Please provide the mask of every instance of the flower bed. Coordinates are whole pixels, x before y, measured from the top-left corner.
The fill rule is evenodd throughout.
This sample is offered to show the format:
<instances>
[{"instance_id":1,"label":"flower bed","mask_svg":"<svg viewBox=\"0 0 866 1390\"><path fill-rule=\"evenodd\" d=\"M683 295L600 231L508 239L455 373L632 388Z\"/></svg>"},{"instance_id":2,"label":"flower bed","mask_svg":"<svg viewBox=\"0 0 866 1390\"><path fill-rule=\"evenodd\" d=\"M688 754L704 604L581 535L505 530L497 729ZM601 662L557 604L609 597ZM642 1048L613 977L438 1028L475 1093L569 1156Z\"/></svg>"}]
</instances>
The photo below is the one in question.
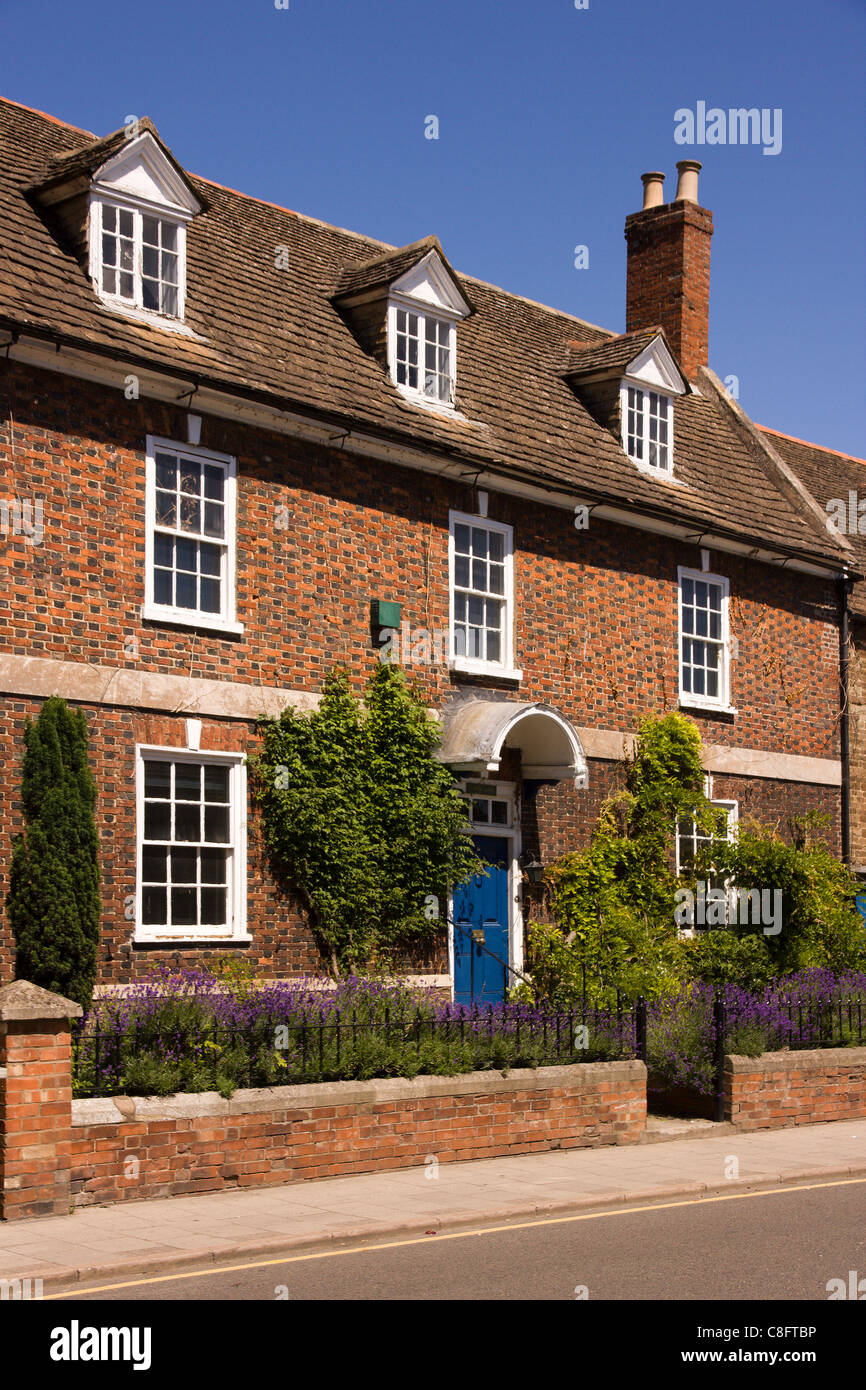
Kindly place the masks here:
<instances>
[{"instance_id":1,"label":"flower bed","mask_svg":"<svg viewBox=\"0 0 866 1390\"><path fill-rule=\"evenodd\" d=\"M544 1012L528 1004L499 1004L476 1010L437 1002L417 987L351 977L326 993L302 980L259 985L249 981L231 987L204 972L162 973L151 983L131 987L123 996L99 1000L76 1031L73 1066L74 1096L145 1095L214 1091L228 1097L236 1088L430 1074L440 1075L632 1058L636 1054L633 1009L597 1005L586 1011Z\"/></svg>"},{"instance_id":2,"label":"flower bed","mask_svg":"<svg viewBox=\"0 0 866 1390\"><path fill-rule=\"evenodd\" d=\"M725 1053L756 1058L765 1052L858 1046L866 1041L866 973L853 971L837 976L826 970L809 970L778 979L756 995L729 984L723 988L725 1011ZM713 986L694 983L649 1005L647 1027L647 1060L650 1093L659 1098L680 1088L698 1098L714 1094L716 1037Z\"/></svg>"}]
</instances>

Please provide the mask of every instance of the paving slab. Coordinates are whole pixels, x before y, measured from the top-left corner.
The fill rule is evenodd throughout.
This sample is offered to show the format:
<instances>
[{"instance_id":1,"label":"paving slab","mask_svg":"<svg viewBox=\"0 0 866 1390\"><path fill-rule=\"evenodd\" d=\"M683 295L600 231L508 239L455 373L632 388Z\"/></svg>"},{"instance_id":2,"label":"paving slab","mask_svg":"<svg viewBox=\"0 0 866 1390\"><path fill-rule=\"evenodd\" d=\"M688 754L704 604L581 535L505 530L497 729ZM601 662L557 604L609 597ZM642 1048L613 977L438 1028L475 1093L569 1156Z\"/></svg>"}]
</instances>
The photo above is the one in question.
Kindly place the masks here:
<instances>
[{"instance_id":1,"label":"paving slab","mask_svg":"<svg viewBox=\"0 0 866 1390\"><path fill-rule=\"evenodd\" d=\"M132 1277L177 1271L216 1262L222 1265L257 1256L275 1258L295 1250L368 1239L561 1213L617 1203L670 1199L803 1180L866 1174L866 1119L746 1134L702 1122L656 1127L653 1142L640 1145L568 1150L440 1164L436 1181L421 1167L222 1192L81 1208L69 1215L0 1224L0 1278L43 1278L45 1293L117 1282ZM732 1155L738 1159L738 1178L724 1176Z\"/></svg>"}]
</instances>

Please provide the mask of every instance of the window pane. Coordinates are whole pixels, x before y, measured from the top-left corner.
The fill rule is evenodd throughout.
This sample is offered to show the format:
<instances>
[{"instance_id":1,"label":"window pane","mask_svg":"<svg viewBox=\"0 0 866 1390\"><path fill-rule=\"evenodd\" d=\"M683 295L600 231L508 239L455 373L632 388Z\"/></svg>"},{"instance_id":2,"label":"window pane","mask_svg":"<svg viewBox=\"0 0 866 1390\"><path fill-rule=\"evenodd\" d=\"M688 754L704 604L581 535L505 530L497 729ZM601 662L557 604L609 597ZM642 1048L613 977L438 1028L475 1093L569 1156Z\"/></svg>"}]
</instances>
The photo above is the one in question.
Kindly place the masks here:
<instances>
[{"instance_id":1,"label":"window pane","mask_svg":"<svg viewBox=\"0 0 866 1390\"><path fill-rule=\"evenodd\" d=\"M174 526L176 522L176 494L157 490L156 497L156 521L158 525Z\"/></svg>"},{"instance_id":2,"label":"window pane","mask_svg":"<svg viewBox=\"0 0 866 1390\"><path fill-rule=\"evenodd\" d=\"M167 892L165 888L149 887L144 887L142 893L142 916L144 925L167 925Z\"/></svg>"},{"instance_id":3,"label":"window pane","mask_svg":"<svg viewBox=\"0 0 866 1390\"><path fill-rule=\"evenodd\" d=\"M175 827L174 840L182 842L198 842L201 837L201 817L200 808L197 804L183 803L177 803L175 807Z\"/></svg>"},{"instance_id":4,"label":"window pane","mask_svg":"<svg viewBox=\"0 0 866 1390\"><path fill-rule=\"evenodd\" d=\"M491 804L491 820L493 824L507 825L507 803L504 801L493 801Z\"/></svg>"},{"instance_id":5,"label":"window pane","mask_svg":"<svg viewBox=\"0 0 866 1390\"><path fill-rule=\"evenodd\" d=\"M479 557L486 558L488 549L488 532L477 528L472 528L472 552L474 556Z\"/></svg>"},{"instance_id":6,"label":"window pane","mask_svg":"<svg viewBox=\"0 0 866 1390\"><path fill-rule=\"evenodd\" d=\"M133 235L133 215L131 211L123 210L119 210L119 229L120 233L123 238L131 239Z\"/></svg>"},{"instance_id":7,"label":"window pane","mask_svg":"<svg viewBox=\"0 0 866 1390\"><path fill-rule=\"evenodd\" d=\"M220 585L218 580L207 579L203 578L200 582L199 610L203 613L216 614L220 613Z\"/></svg>"},{"instance_id":8,"label":"window pane","mask_svg":"<svg viewBox=\"0 0 866 1390\"><path fill-rule=\"evenodd\" d=\"M457 552L464 554L468 554L470 550L470 528L462 524L456 524L454 532L455 540L455 548Z\"/></svg>"},{"instance_id":9,"label":"window pane","mask_svg":"<svg viewBox=\"0 0 866 1390\"><path fill-rule=\"evenodd\" d=\"M171 811L170 804L166 802L146 802L145 806L144 825L144 839L149 840L169 840L171 836Z\"/></svg>"},{"instance_id":10,"label":"window pane","mask_svg":"<svg viewBox=\"0 0 866 1390\"><path fill-rule=\"evenodd\" d=\"M201 799L201 764L176 763L175 768L175 798L181 800L193 800L197 801Z\"/></svg>"},{"instance_id":11,"label":"window pane","mask_svg":"<svg viewBox=\"0 0 866 1390\"><path fill-rule=\"evenodd\" d=\"M495 594L504 595L504 566L494 565L491 564L489 571L489 591Z\"/></svg>"},{"instance_id":12,"label":"window pane","mask_svg":"<svg viewBox=\"0 0 866 1390\"><path fill-rule=\"evenodd\" d=\"M162 605L173 606L172 579L172 572L164 569L157 569L154 573L154 603Z\"/></svg>"},{"instance_id":13,"label":"window pane","mask_svg":"<svg viewBox=\"0 0 866 1390\"><path fill-rule=\"evenodd\" d=\"M116 208L112 205L102 204L102 225L105 230L116 231Z\"/></svg>"},{"instance_id":14,"label":"window pane","mask_svg":"<svg viewBox=\"0 0 866 1390\"><path fill-rule=\"evenodd\" d=\"M224 533L224 508L222 504L207 502L204 508L204 533L209 536L222 537Z\"/></svg>"},{"instance_id":15,"label":"window pane","mask_svg":"<svg viewBox=\"0 0 866 1390\"><path fill-rule=\"evenodd\" d=\"M219 802L226 803L229 799L229 769L224 766L205 764L204 781L204 796L206 802Z\"/></svg>"},{"instance_id":16,"label":"window pane","mask_svg":"<svg viewBox=\"0 0 866 1390\"><path fill-rule=\"evenodd\" d=\"M171 765L168 761L156 760L148 760L144 762L145 778L145 797L150 798L162 798L167 799L170 795L170 773Z\"/></svg>"},{"instance_id":17,"label":"window pane","mask_svg":"<svg viewBox=\"0 0 866 1390\"><path fill-rule=\"evenodd\" d=\"M153 246L158 246L159 242L159 224L157 219L151 217L143 216L142 221L142 233L143 241Z\"/></svg>"},{"instance_id":18,"label":"window pane","mask_svg":"<svg viewBox=\"0 0 866 1390\"><path fill-rule=\"evenodd\" d=\"M472 570L473 576L472 587L486 592L487 586L487 565L485 561L481 560L473 560L472 565Z\"/></svg>"},{"instance_id":19,"label":"window pane","mask_svg":"<svg viewBox=\"0 0 866 1390\"><path fill-rule=\"evenodd\" d=\"M490 661L497 662L501 661L500 637L498 633L489 631L487 635L487 647L486 658Z\"/></svg>"},{"instance_id":20,"label":"window pane","mask_svg":"<svg viewBox=\"0 0 866 1390\"><path fill-rule=\"evenodd\" d=\"M153 279L157 279L159 272L159 252L155 248L145 245L142 250L142 269L144 275Z\"/></svg>"},{"instance_id":21,"label":"window pane","mask_svg":"<svg viewBox=\"0 0 866 1390\"><path fill-rule=\"evenodd\" d=\"M173 567L174 539L157 531L154 536L154 561L157 566L169 569Z\"/></svg>"},{"instance_id":22,"label":"window pane","mask_svg":"<svg viewBox=\"0 0 866 1390\"><path fill-rule=\"evenodd\" d=\"M168 852L165 848L149 847L145 846L142 852L142 878L144 883L167 883L167 856Z\"/></svg>"},{"instance_id":23,"label":"window pane","mask_svg":"<svg viewBox=\"0 0 866 1390\"><path fill-rule=\"evenodd\" d=\"M172 888L171 893L171 914L173 926L190 926L197 925L197 890L193 888Z\"/></svg>"},{"instance_id":24,"label":"window pane","mask_svg":"<svg viewBox=\"0 0 866 1390\"><path fill-rule=\"evenodd\" d=\"M215 501L222 501L224 496L225 475L222 468L206 465L204 469L204 494L207 499Z\"/></svg>"},{"instance_id":25,"label":"window pane","mask_svg":"<svg viewBox=\"0 0 866 1390\"><path fill-rule=\"evenodd\" d=\"M468 557L460 556L456 556L455 561L455 583L460 586L468 587L470 575L470 562Z\"/></svg>"},{"instance_id":26,"label":"window pane","mask_svg":"<svg viewBox=\"0 0 866 1390\"><path fill-rule=\"evenodd\" d=\"M175 544L176 565L179 570L195 573L198 568L198 547L196 542L178 538Z\"/></svg>"},{"instance_id":27,"label":"window pane","mask_svg":"<svg viewBox=\"0 0 866 1390\"><path fill-rule=\"evenodd\" d=\"M172 849L171 854L171 863L172 883L195 883L197 876L197 851L193 849Z\"/></svg>"},{"instance_id":28,"label":"window pane","mask_svg":"<svg viewBox=\"0 0 866 1390\"><path fill-rule=\"evenodd\" d=\"M488 804L486 800L473 800L472 805L472 818L475 823L488 823Z\"/></svg>"},{"instance_id":29,"label":"window pane","mask_svg":"<svg viewBox=\"0 0 866 1390\"><path fill-rule=\"evenodd\" d=\"M488 532L489 553L491 560L502 562L504 558L504 537L501 533L495 532Z\"/></svg>"},{"instance_id":30,"label":"window pane","mask_svg":"<svg viewBox=\"0 0 866 1390\"><path fill-rule=\"evenodd\" d=\"M204 839L211 843L228 843L229 839L228 826L229 828L228 808L209 804L205 809L205 830Z\"/></svg>"},{"instance_id":31,"label":"window pane","mask_svg":"<svg viewBox=\"0 0 866 1390\"><path fill-rule=\"evenodd\" d=\"M160 453L155 454L156 483L157 487L172 490L176 488L177 474L177 462L174 456Z\"/></svg>"},{"instance_id":32,"label":"window pane","mask_svg":"<svg viewBox=\"0 0 866 1390\"><path fill-rule=\"evenodd\" d=\"M226 880L226 855L225 851L204 848L200 851L201 873L201 882L209 884L224 884Z\"/></svg>"},{"instance_id":33,"label":"window pane","mask_svg":"<svg viewBox=\"0 0 866 1390\"><path fill-rule=\"evenodd\" d=\"M167 222L162 222L161 228L162 236L162 244L165 249L174 252L177 248L177 229L175 225Z\"/></svg>"},{"instance_id":34,"label":"window pane","mask_svg":"<svg viewBox=\"0 0 866 1390\"><path fill-rule=\"evenodd\" d=\"M226 892L224 888L209 887L201 889L201 921L203 925L224 925L226 921Z\"/></svg>"}]
</instances>

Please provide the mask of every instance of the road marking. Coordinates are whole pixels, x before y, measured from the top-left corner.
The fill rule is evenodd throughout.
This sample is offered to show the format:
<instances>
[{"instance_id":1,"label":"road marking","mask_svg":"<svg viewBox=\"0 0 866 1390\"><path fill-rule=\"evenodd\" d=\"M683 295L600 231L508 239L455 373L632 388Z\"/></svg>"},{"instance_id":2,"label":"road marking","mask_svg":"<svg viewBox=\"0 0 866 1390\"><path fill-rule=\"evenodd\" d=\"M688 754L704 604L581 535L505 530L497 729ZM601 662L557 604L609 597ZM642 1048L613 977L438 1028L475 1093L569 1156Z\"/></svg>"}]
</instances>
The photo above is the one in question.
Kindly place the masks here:
<instances>
[{"instance_id":1,"label":"road marking","mask_svg":"<svg viewBox=\"0 0 866 1390\"><path fill-rule=\"evenodd\" d=\"M781 1187L753 1192L742 1192L623 1208L610 1211L588 1212L567 1216L526 1221L465 1231L402 1239L376 1244L342 1248L227 1266L153 1277L100 1286L80 1288L61 1293L44 1295L42 1301L55 1301L89 1294L191 1279L198 1279L261 1268L424 1244L430 1244L520 1230L692 1206L866 1183L866 1177Z\"/></svg>"}]
</instances>

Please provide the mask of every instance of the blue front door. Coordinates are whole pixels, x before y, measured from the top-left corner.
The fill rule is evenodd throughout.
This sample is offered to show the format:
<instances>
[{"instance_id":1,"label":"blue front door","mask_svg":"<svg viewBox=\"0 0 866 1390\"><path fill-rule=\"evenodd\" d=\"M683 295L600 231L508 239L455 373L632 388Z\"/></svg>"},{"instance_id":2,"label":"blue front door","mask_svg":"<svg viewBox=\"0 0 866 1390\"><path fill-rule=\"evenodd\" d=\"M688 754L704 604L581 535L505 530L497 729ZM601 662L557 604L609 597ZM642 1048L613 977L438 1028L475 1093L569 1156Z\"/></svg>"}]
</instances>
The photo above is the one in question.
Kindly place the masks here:
<instances>
[{"instance_id":1,"label":"blue front door","mask_svg":"<svg viewBox=\"0 0 866 1390\"><path fill-rule=\"evenodd\" d=\"M473 841L479 853L491 865L485 873L477 875L453 891L455 1002L464 1004L501 1002L505 996L507 981L509 910L508 873L511 841L506 837L475 836Z\"/></svg>"}]
</instances>

